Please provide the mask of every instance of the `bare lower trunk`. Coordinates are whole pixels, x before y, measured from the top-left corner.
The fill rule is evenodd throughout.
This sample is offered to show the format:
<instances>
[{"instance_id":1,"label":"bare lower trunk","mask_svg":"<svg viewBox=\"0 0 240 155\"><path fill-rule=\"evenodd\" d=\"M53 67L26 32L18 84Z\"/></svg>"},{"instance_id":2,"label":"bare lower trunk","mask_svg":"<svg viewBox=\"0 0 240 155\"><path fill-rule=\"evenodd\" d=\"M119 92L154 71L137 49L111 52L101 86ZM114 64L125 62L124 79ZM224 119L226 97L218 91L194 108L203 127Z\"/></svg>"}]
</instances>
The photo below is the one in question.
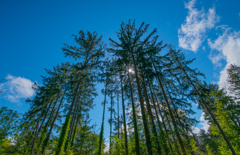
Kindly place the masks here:
<instances>
[{"instance_id":1,"label":"bare lower trunk","mask_svg":"<svg viewBox=\"0 0 240 155\"><path fill-rule=\"evenodd\" d=\"M134 64L135 75L138 91L140 104L142 117L144 128L144 130L146 138L146 144L148 152L148 155L152 155L152 146L150 136L148 125L147 119L146 116L144 104L143 97L141 90L140 83L138 76L138 72L137 67L135 61L135 59L133 54L132 52L132 57Z\"/></svg>"},{"instance_id":2,"label":"bare lower trunk","mask_svg":"<svg viewBox=\"0 0 240 155\"><path fill-rule=\"evenodd\" d=\"M45 148L46 147L50 137L53 127L54 124L59 113L60 108L62 104L64 98L64 94L61 99L58 107L57 112L52 123L49 131L46 139L45 140L42 151L42 154L44 154ZM66 90L66 88L64 93L65 95Z\"/></svg>"},{"instance_id":3,"label":"bare lower trunk","mask_svg":"<svg viewBox=\"0 0 240 155\"><path fill-rule=\"evenodd\" d=\"M122 104L123 116L124 126L125 140L125 154L128 155L128 142L127 138L126 123L125 112L124 97L123 89L122 82L122 77L121 80L121 85L122 99Z\"/></svg>"},{"instance_id":4,"label":"bare lower trunk","mask_svg":"<svg viewBox=\"0 0 240 155\"><path fill-rule=\"evenodd\" d=\"M165 135L161 126L160 119L159 121L159 116L157 110L155 101L152 90L150 83L149 82L149 86L151 95L152 101L154 108L156 116L157 119L160 132L162 141L163 141L163 145L165 152L166 155L170 154L169 153L169 150L166 144L167 144L166 141Z\"/></svg>"},{"instance_id":5,"label":"bare lower trunk","mask_svg":"<svg viewBox=\"0 0 240 155\"><path fill-rule=\"evenodd\" d=\"M60 135L58 144L57 148L56 155L60 154L60 152L61 152L66 140L65 140L64 136L65 138L68 131L69 124L71 120L71 117L74 105L75 105L76 99L80 85L80 79L77 84L77 85L73 99L73 100L70 107L68 114L62 128L62 133Z\"/></svg>"},{"instance_id":6,"label":"bare lower trunk","mask_svg":"<svg viewBox=\"0 0 240 155\"><path fill-rule=\"evenodd\" d=\"M139 140L138 131L137 124L136 115L134 102L133 97L132 86L131 81L130 77L131 79L129 72L128 73L128 77L130 89L131 95L132 106L133 116L134 128L135 144L136 154L139 155L140 155L140 151Z\"/></svg>"},{"instance_id":7,"label":"bare lower trunk","mask_svg":"<svg viewBox=\"0 0 240 155\"><path fill-rule=\"evenodd\" d=\"M42 126L45 121L46 118L51 105L53 101L52 99L47 109L47 112L46 112L41 124L39 128L39 129L36 130L36 132L32 145L30 155L32 155L34 148L36 140L36 139L38 136L38 135L41 130Z\"/></svg>"},{"instance_id":8,"label":"bare lower trunk","mask_svg":"<svg viewBox=\"0 0 240 155\"><path fill-rule=\"evenodd\" d=\"M159 112L159 113L163 123L163 126L165 130L168 142L170 148L173 153L173 149L171 143L169 134L167 129L166 124L161 111L159 107L159 103L157 107Z\"/></svg>"},{"instance_id":9,"label":"bare lower trunk","mask_svg":"<svg viewBox=\"0 0 240 155\"><path fill-rule=\"evenodd\" d=\"M163 85L159 76L159 74L157 74L157 76L160 87L162 91L163 97L164 95L165 102L169 112L174 128L174 130L175 132L180 145L181 149L183 155L187 155L186 152L182 139L180 135L176 124L175 119L172 112L169 102L164 89ZM156 72L157 73L159 72L157 70L154 63L153 64L154 68Z\"/></svg>"},{"instance_id":10,"label":"bare lower trunk","mask_svg":"<svg viewBox=\"0 0 240 155\"><path fill-rule=\"evenodd\" d=\"M162 154L161 152L161 148L159 144L157 130L156 132L156 127L154 123L154 120L153 115L151 109L150 103L149 102L149 98L147 92L147 87L146 89L144 74L141 72L142 81L144 90L144 94L147 106L148 115L150 116L150 121L154 137L154 140L157 145L157 152L158 154Z\"/></svg>"},{"instance_id":11,"label":"bare lower trunk","mask_svg":"<svg viewBox=\"0 0 240 155\"><path fill-rule=\"evenodd\" d=\"M105 85L105 89L104 98L103 113L102 122L100 134L99 147L99 155L101 155L102 140L103 138L104 122L105 110L106 101L107 89L107 84L106 82ZM105 81L107 82L107 80Z\"/></svg>"}]
</instances>

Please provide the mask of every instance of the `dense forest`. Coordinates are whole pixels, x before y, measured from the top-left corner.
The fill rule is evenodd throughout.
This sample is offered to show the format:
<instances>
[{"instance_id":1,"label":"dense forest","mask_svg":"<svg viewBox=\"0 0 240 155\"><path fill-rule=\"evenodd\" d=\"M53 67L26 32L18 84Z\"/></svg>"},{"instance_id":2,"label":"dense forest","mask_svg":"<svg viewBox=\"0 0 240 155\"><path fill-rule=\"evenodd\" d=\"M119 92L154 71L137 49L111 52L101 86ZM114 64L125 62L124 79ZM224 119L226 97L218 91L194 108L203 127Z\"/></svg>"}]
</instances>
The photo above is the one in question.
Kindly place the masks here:
<instances>
[{"instance_id":1,"label":"dense forest","mask_svg":"<svg viewBox=\"0 0 240 155\"><path fill-rule=\"evenodd\" d=\"M65 56L75 59L74 63L64 62L55 66L51 69L46 69L46 76L42 76L42 85L35 83L32 87L35 91L35 97L25 100L31 107L24 115L4 107L0 108L0 154L27 155L46 155L50 154L59 155L134 155L162 155L235 155L240 154L240 67L233 64L228 69L227 87L221 90L216 84L204 82L205 76L198 69L194 69L189 66L194 60L187 60L181 50L176 49L170 44L164 44L157 34L157 29L149 32L149 25L142 23L139 27L135 27L135 21L121 24L120 29L116 33L118 40L109 39L109 46L102 41L102 37L96 33L80 31L77 35L73 35L75 42L79 45L75 46L64 44L62 50ZM201 129L198 134L193 133L193 128L200 122L191 117L195 112L191 109L193 104L197 104L199 109L204 112L210 126L208 133ZM91 122L90 110L94 108L94 104L102 104L102 120L100 128ZM105 134L105 125L106 113L110 113L109 125L110 133ZM100 94L95 89L100 83L104 86ZM103 101L94 101L96 95L103 95ZM105 135L109 135L109 148L106 152L106 139Z\"/></svg>"}]
</instances>

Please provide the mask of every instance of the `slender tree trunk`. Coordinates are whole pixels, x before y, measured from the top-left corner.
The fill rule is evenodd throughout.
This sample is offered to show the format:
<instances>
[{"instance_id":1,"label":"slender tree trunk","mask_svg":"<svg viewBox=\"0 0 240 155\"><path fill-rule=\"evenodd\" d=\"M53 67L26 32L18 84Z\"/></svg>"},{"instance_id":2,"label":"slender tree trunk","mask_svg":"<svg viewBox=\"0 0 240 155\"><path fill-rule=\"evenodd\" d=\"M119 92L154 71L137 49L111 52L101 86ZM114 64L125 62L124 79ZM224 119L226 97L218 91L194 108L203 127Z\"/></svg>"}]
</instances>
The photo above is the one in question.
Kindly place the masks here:
<instances>
[{"instance_id":1,"label":"slender tree trunk","mask_svg":"<svg viewBox=\"0 0 240 155\"><path fill-rule=\"evenodd\" d=\"M117 108L118 122L118 126L117 124L118 128L118 139L120 135L119 128L120 128L119 123L119 94L117 90Z\"/></svg>"},{"instance_id":2,"label":"slender tree trunk","mask_svg":"<svg viewBox=\"0 0 240 155\"><path fill-rule=\"evenodd\" d=\"M125 151L126 155L128 155L128 143L127 134L126 123L125 112L124 97L123 89L122 80L122 76L121 78L121 86L122 100L122 104L123 116L124 126L125 140Z\"/></svg>"},{"instance_id":3,"label":"slender tree trunk","mask_svg":"<svg viewBox=\"0 0 240 155\"><path fill-rule=\"evenodd\" d=\"M51 121L51 120L53 117L55 110L55 106L56 106L60 95L58 94L56 99L54 103L50 114L49 115L48 119L43 129L43 132L41 133L45 134L47 131L49 124ZM40 141L38 145L39 148L41 144L44 137L41 137Z\"/></svg>"},{"instance_id":4,"label":"slender tree trunk","mask_svg":"<svg viewBox=\"0 0 240 155\"><path fill-rule=\"evenodd\" d=\"M84 127L83 136L81 137L82 141L84 141L86 129L87 127L87 120L88 118L87 113L86 111L86 115L85 126ZM80 155L82 150L83 145L81 145L80 150Z\"/></svg>"},{"instance_id":5,"label":"slender tree trunk","mask_svg":"<svg viewBox=\"0 0 240 155\"><path fill-rule=\"evenodd\" d=\"M111 103L110 116L110 143L109 154L111 155L112 143L112 117L113 105L113 101L112 90L111 93Z\"/></svg>"},{"instance_id":6,"label":"slender tree trunk","mask_svg":"<svg viewBox=\"0 0 240 155\"><path fill-rule=\"evenodd\" d=\"M68 138L65 144L65 152L69 149L70 149L72 139L74 138L73 135L74 130L73 132L76 122L77 124L77 118L78 106L80 105L77 105L78 101L77 103L78 98L76 101L75 107L74 105L75 109L74 107L75 113L74 112L73 117L71 121L70 127L70 131L68 133ZM82 91L80 89L79 93L81 94Z\"/></svg>"},{"instance_id":7,"label":"slender tree trunk","mask_svg":"<svg viewBox=\"0 0 240 155\"><path fill-rule=\"evenodd\" d=\"M170 122L167 116L166 117L167 123L169 127L170 132L171 131L173 139L175 146L175 150L177 150L177 153L180 155L179 148L179 146L176 140L175 135L177 134L173 134L173 132L172 128L170 124ZM165 114L166 116L166 111Z\"/></svg>"},{"instance_id":8,"label":"slender tree trunk","mask_svg":"<svg viewBox=\"0 0 240 155\"><path fill-rule=\"evenodd\" d=\"M173 100L169 91L167 90L168 95L173 106L174 110L176 114L176 116L178 120L178 121L182 127L182 130L186 132L184 134L186 138L186 141L187 139L189 150L190 148L191 155L195 155L195 154L190 143L189 138L187 134L187 132L184 126L184 123L182 123L178 114L178 112L174 102L173 101ZM167 88L169 88L168 86Z\"/></svg>"},{"instance_id":9,"label":"slender tree trunk","mask_svg":"<svg viewBox=\"0 0 240 155\"><path fill-rule=\"evenodd\" d=\"M72 134L75 122L77 121L75 121L76 119L77 107L76 103L77 105L77 100L73 109L73 111L74 111L72 115L73 115L71 120L70 123L70 127L68 132L68 136L64 146L64 150L65 152L69 151L70 147L70 144L69 143L71 142Z\"/></svg>"},{"instance_id":10,"label":"slender tree trunk","mask_svg":"<svg viewBox=\"0 0 240 155\"><path fill-rule=\"evenodd\" d=\"M177 151L178 155L180 155L179 148L179 146L177 142L176 141L175 135L177 134L174 134L172 128L170 124L170 121L169 120L166 112L164 108L163 112L166 119L166 123L167 122L165 126L165 127L167 131L167 127L166 127L168 124L169 132L171 131L171 133L170 133L172 136L173 142L174 140L175 150ZM158 106L159 112L162 118L164 125L165 123L165 121L161 112L160 109L159 104ZM164 103L160 102L162 106L164 105L162 104ZM169 140L170 142L170 139Z\"/></svg>"},{"instance_id":11,"label":"slender tree trunk","mask_svg":"<svg viewBox=\"0 0 240 155\"><path fill-rule=\"evenodd\" d=\"M137 85L139 96L141 111L144 127L144 130L146 138L146 142L148 153L148 155L152 155L152 146L151 142L150 135L148 127L147 123L148 124L145 113L145 110L143 98L140 86L140 82L138 76L138 72L135 60L133 53L132 51L131 55L132 53L132 57L134 64L135 76L137 84Z\"/></svg>"},{"instance_id":12,"label":"slender tree trunk","mask_svg":"<svg viewBox=\"0 0 240 155\"><path fill-rule=\"evenodd\" d=\"M67 133L69 129L69 124L71 120L72 110L73 112L73 107L75 103L78 92L80 85L81 80L78 80L77 86L75 92L72 103L70 107L69 112L63 125L61 133L59 139L57 148L56 155L59 155L62 151L64 145L67 138Z\"/></svg>"},{"instance_id":13,"label":"slender tree trunk","mask_svg":"<svg viewBox=\"0 0 240 155\"><path fill-rule=\"evenodd\" d=\"M159 105L159 103L157 107L159 112L159 113L163 123L163 126L165 130L168 142L169 146L171 151L173 152L173 149L171 143L169 134L167 129L166 124L161 111ZM180 154L180 153L179 152L179 154Z\"/></svg>"},{"instance_id":14,"label":"slender tree trunk","mask_svg":"<svg viewBox=\"0 0 240 155\"><path fill-rule=\"evenodd\" d=\"M57 104L58 100L60 96L60 92L59 92L52 108L52 110L48 118L47 123L46 121L44 128L43 126L42 136L41 134L40 139L38 144L38 148L41 148L42 143L47 132L49 125L49 124L51 121L53 117L55 111L55 107ZM39 149L36 151L40 150L38 151L43 151Z\"/></svg>"},{"instance_id":15,"label":"slender tree trunk","mask_svg":"<svg viewBox=\"0 0 240 155\"><path fill-rule=\"evenodd\" d=\"M100 134L99 149L99 155L101 155L101 148L102 144L103 134L104 130L103 132L104 128L104 123L105 109L106 102L107 88L107 81L106 79L105 87L104 102L103 109L103 113L102 122Z\"/></svg>"},{"instance_id":16,"label":"slender tree trunk","mask_svg":"<svg viewBox=\"0 0 240 155\"><path fill-rule=\"evenodd\" d=\"M77 126L79 121L79 119L81 119L81 105L79 106L80 108L79 112L80 110L80 116L78 118L77 116L77 121L76 122L74 131L73 136L73 138L71 140L71 145L72 147L75 139Z\"/></svg>"},{"instance_id":17,"label":"slender tree trunk","mask_svg":"<svg viewBox=\"0 0 240 155\"><path fill-rule=\"evenodd\" d=\"M158 81L164 97L166 105L170 114L171 119L174 127L174 130L175 132L180 145L181 149L183 155L187 155L186 152L184 145L178 130L173 114L167 97L162 83L157 70L154 63L152 63L157 74Z\"/></svg>"},{"instance_id":18,"label":"slender tree trunk","mask_svg":"<svg viewBox=\"0 0 240 155\"><path fill-rule=\"evenodd\" d=\"M156 127L154 123L154 120L153 115L151 110L151 106L149 102L149 98L147 93L147 89L145 83L145 78L143 73L141 71L140 73L142 78L142 82L144 90L144 94L147 106L147 110L150 117L150 121L152 128L153 133L155 142L157 145L157 152L158 154L162 154L161 152L161 148L159 144L157 130L156 132Z\"/></svg>"},{"instance_id":19,"label":"slender tree trunk","mask_svg":"<svg viewBox=\"0 0 240 155\"><path fill-rule=\"evenodd\" d=\"M36 132L36 134L33 141L31 149L30 155L32 155L34 148L36 140L36 139L38 136L39 132L40 132L44 122L45 122L45 120L47 116L49 110L53 101L52 99L47 109L47 112L46 112L41 124L39 128Z\"/></svg>"},{"instance_id":20,"label":"slender tree trunk","mask_svg":"<svg viewBox=\"0 0 240 155\"><path fill-rule=\"evenodd\" d=\"M49 140L53 127L54 124L59 113L60 108L63 102L63 101L67 88L66 88L64 93L60 101L56 114L52 123L50 127L50 129L48 133L47 138L45 140L42 150L42 154L44 154L46 146L47 146Z\"/></svg>"},{"instance_id":21,"label":"slender tree trunk","mask_svg":"<svg viewBox=\"0 0 240 155\"><path fill-rule=\"evenodd\" d=\"M165 154L168 155L169 153L169 149L166 144L167 144L166 141L164 133L160 123L159 116L157 110L156 105L153 94L152 89L150 84L149 82L149 86L151 95L152 101L154 108L156 116L158 123L159 129L161 134L161 138L163 142L163 146L165 151Z\"/></svg>"},{"instance_id":22,"label":"slender tree trunk","mask_svg":"<svg viewBox=\"0 0 240 155\"><path fill-rule=\"evenodd\" d=\"M45 98L44 100L44 104L43 102L44 107L42 107L41 115L40 116L36 125L34 132L34 136L33 139L34 137L31 148L30 155L32 155L34 149L35 143L37 137L38 131L38 127L40 123L41 119L42 118L45 105Z\"/></svg>"},{"instance_id":23,"label":"slender tree trunk","mask_svg":"<svg viewBox=\"0 0 240 155\"><path fill-rule=\"evenodd\" d=\"M136 154L139 155L140 155L140 151L139 140L138 132L137 123L136 117L135 108L133 97L132 86L131 81L131 77L129 71L128 73L128 77L130 89L131 95L132 106L133 116L134 128L135 144Z\"/></svg>"},{"instance_id":24,"label":"slender tree trunk","mask_svg":"<svg viewBox=\"0 0 240 155\"><path fill-rule=\"evenodd\" d=\"M38 135L41 130L47 116L49 110L52 104L53 100L52 99L47 109L47 112L46 112L41 124L39 128L37 134L37 138L38 136Z\"/></svg>"}]
</instances>

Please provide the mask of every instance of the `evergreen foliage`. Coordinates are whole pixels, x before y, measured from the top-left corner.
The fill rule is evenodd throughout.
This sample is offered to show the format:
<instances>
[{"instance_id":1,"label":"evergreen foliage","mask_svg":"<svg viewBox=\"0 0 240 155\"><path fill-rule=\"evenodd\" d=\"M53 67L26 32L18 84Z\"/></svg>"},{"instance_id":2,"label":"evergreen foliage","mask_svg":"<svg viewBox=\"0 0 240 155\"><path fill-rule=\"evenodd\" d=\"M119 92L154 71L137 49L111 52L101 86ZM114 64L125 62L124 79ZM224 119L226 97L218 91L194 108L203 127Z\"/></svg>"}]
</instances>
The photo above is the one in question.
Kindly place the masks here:
<instances>
[{"instance_id":1,"label":"evergreen foliage","mask_svg":"<svg viewBox=\"0 0 240 155\"><path fill-rule=\"evenodd\" d=\"M42 77L43 85L34 84L33 88L36 92L34 98L25 100L31 105L29 109L23 116L3 106L0 110L0 153L4 154L45 155L43 154L69 155L82 154L86 155L101 154L121 155L135 154L140 155L144 154L153 155L175 155L234 154L240 154L240 137L240 109L239 104L240 80L240 67L232 64L228 70L228 90L220 89L215 84L208 84L202 80L204 75L196 69L192 69L190 65L195 59L187 60L182 52L158 40L157 28L148 33L149 25L142 23L138 29L134 21L122 24L117 34L117 40L110 39L108 49L96 32L89 32L79 31L78 35L73 35L76 46L65 45L62 49L66 57L74 58L74 63L67 62L54 66L52 70L45 68L47 75ZM96 86L99 82L105 86L102 90L103 101L95 101L95 103L103 105L101 128L91 123L90 110L94 108L94 99L97 97ZM205 114L205 118L210 126L209 131L200 130L198 134L193 133L193 127L197 125L198 121L190 116L196 112L192 110L192 103L198 103L199 107ZM110 133L104 133L106 116L106 112L110 113L109 123ZM104 151L107 146L104 135L109 135L109 149ZM231 91L232 96L226 94Z\"/></svg>"}]
</instances>

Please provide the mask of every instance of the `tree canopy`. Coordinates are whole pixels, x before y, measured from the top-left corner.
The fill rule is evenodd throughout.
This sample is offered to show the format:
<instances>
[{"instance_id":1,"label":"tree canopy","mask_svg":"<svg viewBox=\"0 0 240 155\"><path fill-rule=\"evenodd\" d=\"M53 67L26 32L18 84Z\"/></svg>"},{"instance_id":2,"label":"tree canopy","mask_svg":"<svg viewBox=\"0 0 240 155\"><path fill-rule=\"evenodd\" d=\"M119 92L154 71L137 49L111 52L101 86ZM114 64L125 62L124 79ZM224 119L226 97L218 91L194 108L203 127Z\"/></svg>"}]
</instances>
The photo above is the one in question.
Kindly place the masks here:
<instances>
[{"instance_id":1,"label":"tree canopy","mask_svg":"<svg viewBox=\"0 0 240 155\"><path fill-rule=\"evenodd\" d=\"M104 44L102 40L103 36L99 36L97 32L79 31L78 35L73 35L76 46L65 44L62 49L65 56L73 58L74 62L64 62L46 70L47 75L42 77L42 85L34 84L33 88L36 93L34 97L25 101L30 104L30 108L25 114L21 115L5 107L0 108L0 151L4 154L45 155L43 154L67 155L82 154L86 155L99 154L126 155L130 154L167 155L175 155L234 154L240 154L240 137L240 109L239 104L240 80L240 67L232 64L228 69L228 78L229 88L221 89L216 85L204 82L204 74L197 69L190 68L195 59L187 60L183 52L175 48L170 44L165 44L160 40L156 29L148 33L149 24L142 23L138 28L133 21L120 24L120 29L116 32L117 40L109 39L109 45ZM208 131L201 130L197 135L193 130L199 121L191 117L195 112L192 108L193 103L198 104L210 126ZM103 105L101 128L91 122L90 110L94 108L94 103ZM101 93L105 98L101 101L94 101L98 93L96 87L100 82L103 86ZM110 133L105 133L106 112L110 113L109 123ZM109 135L109 147L106 142L105 134ZM234 95L227 95L229 90Z\"/></svg>"}]
</instances>

